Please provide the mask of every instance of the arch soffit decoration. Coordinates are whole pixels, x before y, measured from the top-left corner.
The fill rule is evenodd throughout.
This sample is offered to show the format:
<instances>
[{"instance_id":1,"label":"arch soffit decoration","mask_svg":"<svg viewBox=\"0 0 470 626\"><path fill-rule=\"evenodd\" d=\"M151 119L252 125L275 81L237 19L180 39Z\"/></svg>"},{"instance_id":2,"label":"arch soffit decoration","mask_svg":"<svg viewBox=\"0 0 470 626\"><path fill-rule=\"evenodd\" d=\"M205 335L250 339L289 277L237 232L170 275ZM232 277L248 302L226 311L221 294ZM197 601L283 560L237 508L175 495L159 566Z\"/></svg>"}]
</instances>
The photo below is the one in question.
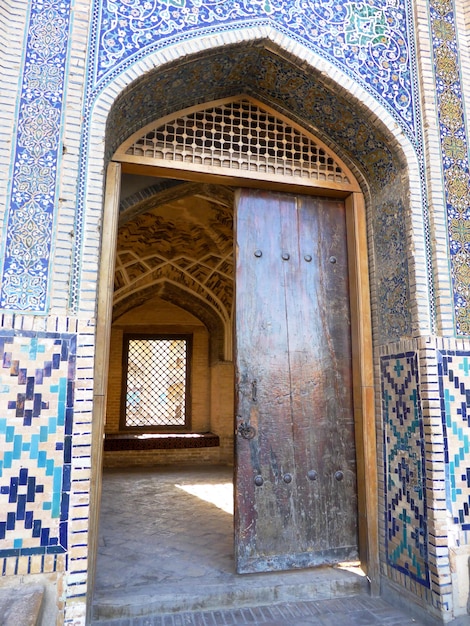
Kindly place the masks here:
<instances>
[{"instance_id":1,"label":"arch soffit decoration","mask_svg":"<svg viewBox=\"0 0 470 626\"><path fill-rule=\"evenodd\" d=\"M242 92L312 134L335 154L340 155L346 168L350 169L365 193L366 205L376 202L386 185L403 185L403 170L415 155L408 140L399 132L388 130L375 115L338 84L334 90L323 75L305 62L300 66L269 42L257 42L249 46L236 45L186 57L184 62L172 62L141 77L123 91L115 102L108 117L106 153L109 160L123 142L155 120L174 117L176 111L195 107L197 103L229 98ZM404 214L397 218L403 221Z\"/></svg>"},{"instance_id":2,"label":"arch soffit decoration","mask_svg":"<svg viewBox=\"0 0 470 626\"><path fill-rule=\"evenodd\" d=\"M210 359L212 363L225 360L227 356L226 335L226 325L217 311L205 300L197 294L169 281L164 280L148 286L135 293L129 293L113 307L113 323L117 322L121 316L130 310L139 307L149 300L157 296L166 301L177 306L198 318L206 327L209 333Z\"/></svg>"},{"instance_id":3,"label":"arch soffit decoration","mask_svg":"<svg viewBox=\"0 0 470 626\"><path fill-rule=\"evenodd\" d=\"M232 231L233 189L217 185L179 182L168 186L166 179L134 195L138 201L133 203L131 197L125 200L123 214L118 226L118 253L116 262L113 316L114 322L131 309L139 306L156 295L195 315L210 330L210 354L212 360L230 359L231 355L231 323L230 319L233 294L233 235ZM175 228L179 236L174 238Z\"/></svg>"},{"instance_id":4,"label":"arch soffit decoration","mask_svg":"<svg viewBox=\"0 0 470 626\"><path fill-rule=\"evenodd\" d=\"M213 185L204 183L188 182L179 180L157 179L155 184L145 188L137 193L133 194L121 202L119 209L119 226L122 226L129 221L136 218L139 214L144 213L152 209L156 206L171 202L191 196L200 196L206 198L215 203L227 208L233 207L234 197L234 189L228 186Z\"/></svg>"},{"instance_id":5,"label":"arch soffit decoration","mask_svg":"<svg viewBox=\"0 0 470 626\"><path fill-rule=\"evenodd\" d=\"M106 156L107 161L129 137L150 123L200 103L230 98L243 93L253 98L314 136L333 151L354 174L366 195L369 187L379 189L397 176L415 154L409 141L392 120L388 120L390 129L378 118L376 106L373 112L355 96L307 62L290 56L270 41L258 41L244 46L238 44L211 49L159 67L140 77L122 91L113 104L107 119ZM390 118L384 110L384 118Z\"/></svg>"}]
</instances>

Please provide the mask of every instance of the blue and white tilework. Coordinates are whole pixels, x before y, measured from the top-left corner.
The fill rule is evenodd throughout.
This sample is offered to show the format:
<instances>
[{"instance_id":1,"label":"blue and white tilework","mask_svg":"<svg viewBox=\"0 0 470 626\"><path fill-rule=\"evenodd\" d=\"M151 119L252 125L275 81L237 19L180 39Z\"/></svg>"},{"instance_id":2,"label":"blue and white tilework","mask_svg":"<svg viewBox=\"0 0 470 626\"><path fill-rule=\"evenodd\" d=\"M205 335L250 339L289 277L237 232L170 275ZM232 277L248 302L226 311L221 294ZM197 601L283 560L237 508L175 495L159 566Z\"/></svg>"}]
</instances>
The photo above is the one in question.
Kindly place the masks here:
<instances>
[{"instance_id":1,"label":"blue and white tilework","mask_svg":"<svg viewBox=\"0 0 470 626\"><path fill-rule=\"evenodd\" d=\"M0 448L3 454L0 463L0 559L25 556L59 554L67 551L67 542L71 472L71 447L76 357L76 336L71 334L4 331L0 335L0 401L2 408L0 415Z\"/></svg>"},{"instance_id":2,"label":"blue and white tilework","mask_svg":"<svg viewBox=\"0 0 470 626\"><path fill-rule=\"evenodd\" d=\"M462 94L462 81L459 67L460 63L459 45L456 31L454 6L452 0L430 0L430 13L433 41L433 49L436 78L436 95L438 106L442 164L446 198L450 262L452 279L456 330L458 335L470 335L470 186L469 147L468 132Z\"/></svg>"},{"instance_id":3,"label":"blue and white tilework","mask_svg":"<svg viewBox=\"0 0 470 626\"><path fill-rule=\"evenodd\" d=\"M18 121L13 154L12 179L7 216L5 246L1 276L0 307L7 310L40 313L46 311L54 216L57 175L60 145L60 127L62 114L69 25L70 0L31 0L29 21L18 113Z\"/></svg>"},{"instance_id":4,"label":"blue and white tilework","mask_svg":"<svg viewBox=\"0 0 470 626\"><path fill-rule=\"evenodd\" d=\"M99 38L94 65L94 83L103 82L113 73L131 65L137 59L159 48L194 37L243 27L269 25L290 36L328 59L377 96L411 136L415 133L415 96L412 78L412 62L410 46L414 36L408 27L412 13L411 3L404 0L357 0L349 2L342 0L222 0L128 0L121 2L102 0L95 3L95 16Z\"/></svg>"},{"instance_id":5,"label":"blue and white tilework","mask_svg":"<svg viewBox=\"0 0 470 626\"><path fill-rule=\"evenodd\" d=\"M438 351L438 370L441 411L443 426L445 450L446 485L446 494L447 508L451 512L454 523L460 526L461 530L466 531L470 530L470 351L458 351Z\"/></svg>"},{"instance_id":6,"label":"blue and white tilework","mask_svg":"<svg viewBox=\"0 0 470 626\"><path fill-rule=\"evenodd\" d=\"M384 482L385 504L385 541L387 564L424 586L430 587L427 544L427 521L424 453L423 424L419 380L418 358L415 350L381 358L382 398L382 407L384 427Z\"/></svg>"},{"instance_id":7,"label":"blue and white tilework","mask_svg":"<svg viewBox=\"0 0 470 626\"><path fill-rule=\"evenodd\" d=\"M347 2L340 0L257 0L130 0L118 3L111 0L105 0L97 3L98 30L100 34L95 71L95 81L103 80L110 73L131 63L142 54L195 36L255 25L268 24L300 41L341 68L377 95L410 133L414 133L415 117L408 26L412 5L402 0L385 1L378 0Z\"/></svg>"}]
</instances>

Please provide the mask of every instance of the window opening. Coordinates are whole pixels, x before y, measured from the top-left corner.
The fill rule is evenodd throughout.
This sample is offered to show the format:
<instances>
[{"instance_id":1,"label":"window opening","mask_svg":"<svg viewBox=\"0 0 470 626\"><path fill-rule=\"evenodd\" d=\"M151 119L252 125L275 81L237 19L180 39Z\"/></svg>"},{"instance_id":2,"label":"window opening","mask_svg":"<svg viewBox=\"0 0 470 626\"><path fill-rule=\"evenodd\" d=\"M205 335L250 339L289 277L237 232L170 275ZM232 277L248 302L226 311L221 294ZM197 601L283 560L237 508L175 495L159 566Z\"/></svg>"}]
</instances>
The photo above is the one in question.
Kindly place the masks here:
<instances>
[{"instance_id":1,"label":"window opening","mask_svg":"<svg viewBox=\"0 0 470 626\"><path fill-rule=\"evenodd\" d=\"M231 170L238 170L237 175L250 178L259 176L293 178L305 185L316 183L337 188L353 189L355 185L345 167L324 144L279 115L263 108L258 102L241 95L240 99L220 101L182 111L174 117L169 116L148 125L130 137L118 150L117 158L124 163L143 163L185 170L202 171Z\"/></svg>"},{"instance_id":2,"label":"window opening","mask_svg":"<svg viewBox=\"0 0 470 626\"><path fill-rule=\"evenodd\" d=\"M191 346L191 335L144 336L124 336L124 372L122 426L127 429L166 430L186 429L190 427L190 415L188 398Z\"/></svg>"}]
</instances>

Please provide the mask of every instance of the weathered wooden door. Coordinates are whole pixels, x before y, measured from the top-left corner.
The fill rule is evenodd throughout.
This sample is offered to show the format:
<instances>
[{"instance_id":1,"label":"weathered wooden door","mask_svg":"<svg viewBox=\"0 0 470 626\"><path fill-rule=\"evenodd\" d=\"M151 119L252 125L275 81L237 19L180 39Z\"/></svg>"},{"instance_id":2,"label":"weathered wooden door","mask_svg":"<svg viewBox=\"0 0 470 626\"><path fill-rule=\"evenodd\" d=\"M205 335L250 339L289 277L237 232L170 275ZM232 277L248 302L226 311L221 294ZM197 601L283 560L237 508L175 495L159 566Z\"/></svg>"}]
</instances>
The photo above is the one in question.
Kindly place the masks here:
<instances>
[{"instance_id":1,"label":"weathered wooden door","mask_svg":"<svg viewBox=\"0 0 470 626\"><path fill-rule=\"evenodd\" d=\"M342 200L271 193L240 189L236 209L236 478L235 548L238 573L300 568L357 558L357 507L351 365L351 349L345 211Z\"/></svg>"}]
</instances>

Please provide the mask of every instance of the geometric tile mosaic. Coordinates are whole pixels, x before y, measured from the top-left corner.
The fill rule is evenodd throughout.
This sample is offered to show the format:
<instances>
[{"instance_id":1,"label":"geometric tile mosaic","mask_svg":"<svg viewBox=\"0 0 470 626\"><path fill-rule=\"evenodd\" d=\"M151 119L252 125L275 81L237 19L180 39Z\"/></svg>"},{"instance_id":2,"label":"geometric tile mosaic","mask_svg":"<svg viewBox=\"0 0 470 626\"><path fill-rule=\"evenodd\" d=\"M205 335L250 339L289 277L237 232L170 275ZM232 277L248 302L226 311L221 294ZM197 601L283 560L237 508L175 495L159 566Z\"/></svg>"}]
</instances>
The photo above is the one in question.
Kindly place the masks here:
<instances>
[{"instance_id":1,"label":"geometric tile mosaic","mask_svg":"<svg viewBox=\"0 0 470 626\"><path fill-rule=\"evenodd\" d=\"M441 411L443 426L445 448L446 492L447 508L451 513L455 524L459 524L463 530L470 530L470 351L438 351L438 371Z\"/></svg>"},{"instance_id":2,"label":"geometric tile mosaic","mask_svg":"<svg viewBox=\"0 0 470 626\"><path fill-rule=\"evenodd\" d=\"M418 359L415 350L391 356L381 357L381 383L384 432L384 455L385 533L386 555L388 564L422 585L430 588L427 541L427 524L423 424L419 382Z\"/></svg>"},{"instance_id":3,"label":"geometric tile mosaic","mask_svg":"<svg viewBox=\"0 0 470 626\"><path fill-rule=\"evenodd\" d=\"M18 332L2 330L0 335L0 448L3 454L0 464L0 557L57 554L66 551L71 477L71 446L73 419L74 386L76 363L76 335L55 333Z\"/></svg>"}]
</instances>

